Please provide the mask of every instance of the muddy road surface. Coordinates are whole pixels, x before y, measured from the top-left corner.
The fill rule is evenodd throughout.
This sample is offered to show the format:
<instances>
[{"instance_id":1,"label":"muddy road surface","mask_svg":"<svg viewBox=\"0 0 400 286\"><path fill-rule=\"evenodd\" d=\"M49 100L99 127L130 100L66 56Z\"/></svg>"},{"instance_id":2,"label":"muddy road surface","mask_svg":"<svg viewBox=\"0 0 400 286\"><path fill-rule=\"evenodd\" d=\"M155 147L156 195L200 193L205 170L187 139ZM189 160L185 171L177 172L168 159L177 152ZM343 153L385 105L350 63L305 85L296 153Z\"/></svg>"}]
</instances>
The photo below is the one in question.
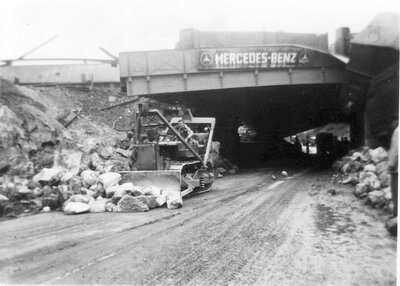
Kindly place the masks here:
<instances>
[{"instance_id":1,"label":"muddy road surface","mask_svg":"<svg viewBox=\"0 0 400 286\"><path fill-rule=\"evenodd\" d=\"M352 195L350 188L330 183L330 174L326 172L304 171L296 173L290 172L288 177L279 176L280 171L271 169L248 170L216 181L213 191L185 199L183 208L177 210L155 209L149 212L124 214L108 213L67 216L61 213L48 213L0 222L0 284L116 284L151 285L396 285L396 240L388 235L384 227L384 219L388 216L378 210L368 208ZM271 180L271 173L276 173L277 180ZM331 195L330 189L335 189L336 195Z\"/></svg>"}]
</instances>

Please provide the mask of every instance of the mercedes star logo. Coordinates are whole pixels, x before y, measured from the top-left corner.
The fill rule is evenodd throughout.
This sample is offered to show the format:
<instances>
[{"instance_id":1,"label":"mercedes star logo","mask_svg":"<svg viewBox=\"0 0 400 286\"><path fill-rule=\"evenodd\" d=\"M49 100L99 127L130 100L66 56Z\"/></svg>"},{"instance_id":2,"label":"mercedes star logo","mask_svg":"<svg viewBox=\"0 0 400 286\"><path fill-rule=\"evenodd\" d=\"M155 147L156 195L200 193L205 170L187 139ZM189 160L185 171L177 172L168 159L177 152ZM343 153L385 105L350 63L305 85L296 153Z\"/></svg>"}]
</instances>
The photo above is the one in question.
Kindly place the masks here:
<instances>
[{"instance_id":1,"label":"mercedes star logo","mask_svg":"<svg viewBox=\"0 0 400 286\"><path fill-rule=\"evenodd\" d=\"M205 66L211 65L213 62L213 56L211 55L207 52L203 52L200 57L200 63Z\"/></svg>"}]
</instances>

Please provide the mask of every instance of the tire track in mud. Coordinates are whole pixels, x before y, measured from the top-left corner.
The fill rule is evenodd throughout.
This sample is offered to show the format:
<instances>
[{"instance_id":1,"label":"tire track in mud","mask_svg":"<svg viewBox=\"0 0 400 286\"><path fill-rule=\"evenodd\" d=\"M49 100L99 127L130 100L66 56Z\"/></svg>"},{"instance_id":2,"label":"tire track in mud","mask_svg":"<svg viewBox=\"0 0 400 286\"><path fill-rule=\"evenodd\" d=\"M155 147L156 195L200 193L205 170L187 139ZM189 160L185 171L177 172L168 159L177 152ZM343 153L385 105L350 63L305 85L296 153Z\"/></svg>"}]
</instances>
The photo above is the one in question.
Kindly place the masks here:
<instances>
[{"instance_id":1,"label":"tire track in mud","mask_svg":"<svg viewBox=\"0 0 400 286\"><path fill-rule=\"evenodd\" d=\"M207 240L201 240L196 249L203 251L194 253L189 250L182 254L185 258L175 263L173 267L153 278L143 282L150 285L153 284L195 285L226 284L237 281L242 270L253 258L267 252L271 254L278 245L283 242L284 235L285 221L281 221L277 226L273 222L279 218L279 213L283 210L295 195L287 190L283 195L279 193L273 194L272 192L267 196L255 203L253 197L249 197L247 202L243 205L234 207L234 212L240 210L240 214L233 218L229 217L230 212L226 213L225 218L217 221L217 225L228 225L228 227L219 231L213 235L209 233L205 235L211 239ZM209 227L209 224L197 226L203 229L203 235ZM263 218L263 214L268 214L267 218Z\"/></svg>"}]
</instances>

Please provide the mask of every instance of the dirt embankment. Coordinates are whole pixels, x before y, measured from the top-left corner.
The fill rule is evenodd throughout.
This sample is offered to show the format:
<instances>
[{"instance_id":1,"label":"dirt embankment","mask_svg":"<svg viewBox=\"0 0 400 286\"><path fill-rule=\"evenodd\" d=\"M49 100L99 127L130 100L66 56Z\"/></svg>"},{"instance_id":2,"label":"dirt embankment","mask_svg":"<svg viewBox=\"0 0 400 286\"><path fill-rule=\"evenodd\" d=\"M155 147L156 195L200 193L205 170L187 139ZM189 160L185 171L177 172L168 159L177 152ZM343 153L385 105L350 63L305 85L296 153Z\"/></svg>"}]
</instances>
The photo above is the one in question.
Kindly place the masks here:
<instances>
[{"instance_id":1,"label":"dirt embankment","mask_svg":"<svg viewBox=\"0 0 400 286\"><path fill-rule=\"evenodd\" d=\"M47 87L17 86L1 79L0 86L0 208L0 216L14 217L18 215L39 211L47 205L52 209L57 209L68 194L53 190L57 186L54 181L48 180L47 184L40 184L31 179L45 168L51 169L55 167L64 169L69 175L62 183L66 185L71 185L71 178L86 169L96 169L97 165L104 167L105 163L111 160L108 165L113 165L115 170L122 170L128 168L128 159L115 151L116 144L126 137L126 133L116 131L116 127L125 130L130 128L137 103L133 102L122 107L104 110L108 106L132 100L114 88L97 87L90 89L83 86L72 86L68 87L56 86ZM52 194L55 195L44 203L43 198ZM83 187L82 182L76 184Z\"/></svg>"}]
</instances>

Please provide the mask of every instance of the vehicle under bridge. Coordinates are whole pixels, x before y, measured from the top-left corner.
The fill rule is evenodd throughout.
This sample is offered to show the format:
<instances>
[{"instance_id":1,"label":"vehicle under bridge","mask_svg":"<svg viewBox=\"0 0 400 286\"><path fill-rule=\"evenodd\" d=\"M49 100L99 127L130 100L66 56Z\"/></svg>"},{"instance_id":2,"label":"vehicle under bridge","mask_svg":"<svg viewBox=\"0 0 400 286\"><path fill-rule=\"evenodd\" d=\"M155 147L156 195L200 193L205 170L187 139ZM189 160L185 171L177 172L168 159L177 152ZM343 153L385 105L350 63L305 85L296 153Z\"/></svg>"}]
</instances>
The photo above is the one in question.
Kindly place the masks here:
<instances>
[{"instance_id":1,"label":"vehicle under bridge","mask_svg":"<svg viewBox=\"0 0 400 286\"><path fill-rule=\"evenodd\" d=\"M313 48L296 45L265 45L228 48L211 48L134 52L120 53L120 68L121 84L126 87L128 95L151 97L162 102L182 104L194 109L196 116L211 116L216 117L217 124L214 137L227 148L237 134L238 121L244 122L257 131L259 141L266 142L274 138L280 138L333 122L345 122L349 120L342 112L342 106L339 100L344 79L345 63L327 52Z\"/></svg>"}]
</instances>

